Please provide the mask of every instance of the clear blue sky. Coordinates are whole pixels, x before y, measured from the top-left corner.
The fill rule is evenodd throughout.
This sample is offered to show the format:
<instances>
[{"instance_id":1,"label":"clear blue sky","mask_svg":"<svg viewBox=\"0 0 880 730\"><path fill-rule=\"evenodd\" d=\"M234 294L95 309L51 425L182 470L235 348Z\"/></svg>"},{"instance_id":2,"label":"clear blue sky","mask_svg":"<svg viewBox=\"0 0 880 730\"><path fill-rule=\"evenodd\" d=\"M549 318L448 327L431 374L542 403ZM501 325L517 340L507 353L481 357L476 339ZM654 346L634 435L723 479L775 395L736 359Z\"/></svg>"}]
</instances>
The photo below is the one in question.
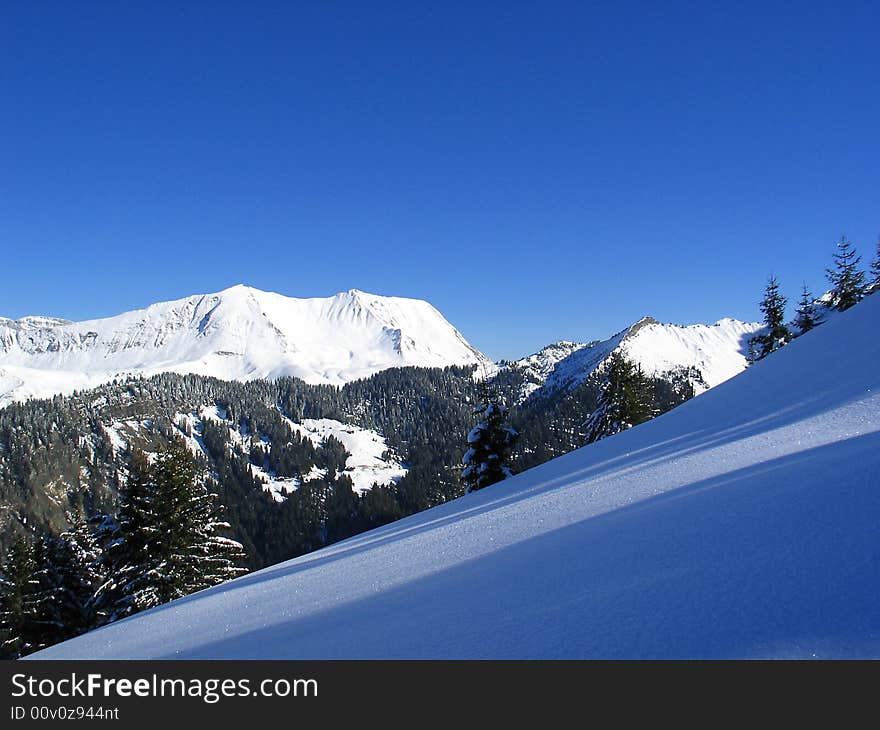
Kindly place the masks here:
<instances>
[{"instance_id":1,"label":"clear blue sky","mask_svg":"<svg viewBox=\"0 0 880 730\"><path fill-rule=\"evenodd\" d=\"M109 315L151 303L242 283L295 296L325 296L348 288L429 299L478 347L496 358L523 355L557 339L605 337L645 314L676 323L710 322L724 316L754 319L767 275L775 272L792 300L804 279L818 292L835 243L844 231L870 260L880 228L880 5L875 2L784 3L468 2L74 2L5 0L0 11L0 315L47 314L75 319Z\"/></svg>"}]
</instances>

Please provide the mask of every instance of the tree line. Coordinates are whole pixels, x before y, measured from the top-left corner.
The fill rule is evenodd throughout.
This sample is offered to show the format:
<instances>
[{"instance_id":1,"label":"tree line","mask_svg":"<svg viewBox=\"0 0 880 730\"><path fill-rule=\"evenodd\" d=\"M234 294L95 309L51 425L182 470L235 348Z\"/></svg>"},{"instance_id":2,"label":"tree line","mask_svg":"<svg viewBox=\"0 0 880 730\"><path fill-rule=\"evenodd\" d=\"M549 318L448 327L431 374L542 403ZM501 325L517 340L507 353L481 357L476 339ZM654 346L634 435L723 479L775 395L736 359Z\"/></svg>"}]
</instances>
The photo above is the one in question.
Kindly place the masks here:
<instances>
[{"instance_id":1,"label":"tree line","mask_svg":"<svg viewBox=\"0 0 880 730\"><path fill-rule=\"evenodd\" d=\"M795 316L790 324L786 320L787 299L781 292L777 278L771 275L765 288L764 296L759 304L765 326L763 331L751 338L749 345L749 361L755 362L783 347L795 338L822 324L828 311L845 311L880 289L880 239L878 239L876 255L867 273L860 268L861 258L852 242L842 235L833 255L833 265L826 270L826 276L831 288L823 299L815 299L804 282Z\"/></svg>"}]
</instances>

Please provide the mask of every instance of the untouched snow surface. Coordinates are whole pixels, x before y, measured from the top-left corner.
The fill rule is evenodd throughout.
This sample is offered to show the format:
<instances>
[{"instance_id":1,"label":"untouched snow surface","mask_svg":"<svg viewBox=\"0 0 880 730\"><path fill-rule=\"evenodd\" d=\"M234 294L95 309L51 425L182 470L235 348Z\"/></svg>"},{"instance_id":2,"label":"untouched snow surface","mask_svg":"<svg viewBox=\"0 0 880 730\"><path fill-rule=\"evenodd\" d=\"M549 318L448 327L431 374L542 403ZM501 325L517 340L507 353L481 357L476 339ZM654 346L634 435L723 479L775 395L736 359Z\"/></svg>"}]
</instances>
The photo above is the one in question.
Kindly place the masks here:
<instances>
[{"instance_id":1,"label":"untouched snow surface","mask_svg":"<svg viewBox=\"0 0 880 730\"><path fill-rule=\"evenodd\" d=\"M43 317L27 317L20 320L0 319L0 405L16 400L73 392L133 374L151 375L162 372L195 373L233 381L294 375L310 383L342 384L391 367L469 365L492 366L431 304L420 300L380 296L352 290L327 298L296 299L239 285L215 294L198 295L101 320L74 322Z\"/></svg>"},{"instance_id":2,"label":"untouched snow surface","mask_svg":"<svg viewBox=\"0 0 880 730\"><path fill-rule=\"evenodd\" d=\"M649 423L569 454L496 485L374 531L125 620L34 655L39 658L419 658L880 657L880 479L880 296L874 296L718 387Z\"/></svg>"}]
</instances>

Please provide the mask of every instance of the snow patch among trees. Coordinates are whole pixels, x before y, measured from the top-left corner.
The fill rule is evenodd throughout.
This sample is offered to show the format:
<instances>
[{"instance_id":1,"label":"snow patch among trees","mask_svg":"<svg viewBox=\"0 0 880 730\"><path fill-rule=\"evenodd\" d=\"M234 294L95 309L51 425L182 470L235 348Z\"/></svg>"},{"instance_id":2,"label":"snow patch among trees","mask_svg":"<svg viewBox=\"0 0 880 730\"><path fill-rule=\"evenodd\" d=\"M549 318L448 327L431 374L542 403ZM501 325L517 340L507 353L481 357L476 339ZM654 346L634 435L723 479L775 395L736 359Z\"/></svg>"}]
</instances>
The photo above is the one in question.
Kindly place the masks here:
<instances>
[{"instance_id":1,"label":"snow patch among trees","mask_svg":"<svg viewBox=\"0 0 880 730\"><path fill-rule=\"evenodd\" d=\"M346 459L345 468L342 473L350 476L355 492L362 493L377 485L389 485L401 479L407 472L406 468L389 448L384 438L374 431L347 424L331 419L303 419L301 425L291 422L291 426L318 446L329 437L333 437L342 443L349 455Z\"/></svg>"},{"instance_id":2,"label":"snow patch among trees","mask_svg":"<svg viewBox=\"0 0 880 730\"><path fill-rule=\"evenodd\" d=\"M438 507L95 631L35 655L47 659L136 659L571 658L880 657L878 543L880 448L880 297L871 297L710 391L653 420Z\"/></svg>"}]
</instances>

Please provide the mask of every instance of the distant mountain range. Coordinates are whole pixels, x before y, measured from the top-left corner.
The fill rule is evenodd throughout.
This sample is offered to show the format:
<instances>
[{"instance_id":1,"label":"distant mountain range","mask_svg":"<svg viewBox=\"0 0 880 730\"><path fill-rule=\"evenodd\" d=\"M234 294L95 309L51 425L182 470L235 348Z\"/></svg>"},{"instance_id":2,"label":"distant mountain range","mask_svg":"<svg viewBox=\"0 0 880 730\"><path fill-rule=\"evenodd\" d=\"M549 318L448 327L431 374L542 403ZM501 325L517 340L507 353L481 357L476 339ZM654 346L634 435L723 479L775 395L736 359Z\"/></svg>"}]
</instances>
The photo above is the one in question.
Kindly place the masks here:
<instances>
[{"instance_id":1,"label":"distant mountain range","mask_svg":"<svg viewBox=\"0 0 880 730\"><path fill-rule=\"evenodd\" d=\"M496 373L500 368L471 344L429 303L421 300L380 296L352 290L324 298L294 298L239 285L214 294L196 295L103 319L75 322L48 317L30 317L14 320L0 318L0 406L15 400L64 394L132 376L163 373L196 374L238 381L294 376L312 384L344 384L393 367L479 366L481 375ZM761 326L725 318L714 325L670 326L647 317L606 340L587 343L559 342L514 363L501 363L499 367L518 369L525 375L520 400L542 391L547 393L579 386L617 347L642 366L646 374L660 377L686 368L697 394L744 370L747 338Z\"/></svg>"},{"instance_id":2,"label":"distant mountain range","mask_svg":"<svg viewBox=\"0 0 880 730\"><path fill-rule=\"evenodd\" d=\"M0 319L0 404L32 397L44 397L90 387L131 375L150 375L165 372L198 374L239 381L292 375L312 384L343 384L392 367L442 367L450 365L491 365L490 361L476 349L430 304L420 300L379 296L352 290L326 298L298 299L239 285L214 294L196 295L103 319L75 322L45 317L28 317L18 320Z\"/></svg>"}]
</instances>

